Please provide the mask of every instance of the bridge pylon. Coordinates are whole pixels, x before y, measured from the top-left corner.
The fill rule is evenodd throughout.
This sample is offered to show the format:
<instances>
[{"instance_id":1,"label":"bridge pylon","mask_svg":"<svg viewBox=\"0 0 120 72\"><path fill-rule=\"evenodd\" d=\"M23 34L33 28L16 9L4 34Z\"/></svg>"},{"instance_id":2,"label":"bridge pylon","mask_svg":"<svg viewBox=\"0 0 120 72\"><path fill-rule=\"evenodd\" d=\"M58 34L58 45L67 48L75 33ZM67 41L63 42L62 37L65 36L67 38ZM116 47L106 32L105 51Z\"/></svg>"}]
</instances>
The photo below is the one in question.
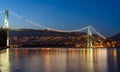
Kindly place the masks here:
<instances>
[{"instance_id":1,"label":"bridge pylon","mask_svg":"<svg viewBox=\"0 0 120 72\"><path fill-rule=\"evenodd\" d=\"M6 10L5 10L4 14L5 12L4 20L4 24L3 29L6 30L7 36L7 40L6 43L7 41L6 46L9 47L9 29L8 31L9 27L9 12L10 11Z\"/></svg>"},{"instance_id":2,"label":"bridge pylon","mask_svg":"<svg viewBox=\"0 0 120 72\"><path fill-rule=\"evenodd\" d=\"M87 37L87 48L91 48L92 46L92 31L91 26L88 26L88 30Z\"/></svg>"},{"instance_id":3,"label":"bridge pylon","mask_svg":"<svg viewBox=\"0 0 120 72\"><path fill-rule=\"evenodd\" d=\"M4 24L3 28L6 29L10 28L9 27L9 20L8 19L9 15L9 11L7 10L5 10L5 15L4 20Z\"/></svg>"}]
</instances>

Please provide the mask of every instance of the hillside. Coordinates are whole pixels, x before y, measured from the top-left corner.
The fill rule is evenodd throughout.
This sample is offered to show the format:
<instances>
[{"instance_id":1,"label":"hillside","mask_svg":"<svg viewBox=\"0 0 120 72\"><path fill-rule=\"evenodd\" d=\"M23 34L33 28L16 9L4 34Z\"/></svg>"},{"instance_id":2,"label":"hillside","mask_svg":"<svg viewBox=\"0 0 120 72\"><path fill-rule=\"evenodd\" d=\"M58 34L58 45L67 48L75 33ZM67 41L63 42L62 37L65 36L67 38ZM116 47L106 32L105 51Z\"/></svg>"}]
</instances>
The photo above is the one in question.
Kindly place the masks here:
<instances>
[{"instance_id":1,"label":"hillside","mask_svg":"<svg viewBox=\"0 0 120 72\"><path fill-rule=\"evenodd\" d=\"M88 45L85 45L88 43L86 43L87 41L87 35L86 33L72 32L61 32L46 30L23 30L19 31L10 31L10 41L12 42L10 42L12 46L75 46L77 43L80 47L84 47ZM95 44L98 44L102 41L104 40L100 37L96 35L93 35L93 43L94 45L96 41L97 43Z\"/></svg>"},{"instance_id":2,"label":"hillside","mask_svg":"<svg viewBox=\"0 0 120 72\"><path fill-rule=\"evenodd\" d=\"M115 40L120 41L120 33L117 34L111 37L111 39Z\"/></svg>"}]
</instances>

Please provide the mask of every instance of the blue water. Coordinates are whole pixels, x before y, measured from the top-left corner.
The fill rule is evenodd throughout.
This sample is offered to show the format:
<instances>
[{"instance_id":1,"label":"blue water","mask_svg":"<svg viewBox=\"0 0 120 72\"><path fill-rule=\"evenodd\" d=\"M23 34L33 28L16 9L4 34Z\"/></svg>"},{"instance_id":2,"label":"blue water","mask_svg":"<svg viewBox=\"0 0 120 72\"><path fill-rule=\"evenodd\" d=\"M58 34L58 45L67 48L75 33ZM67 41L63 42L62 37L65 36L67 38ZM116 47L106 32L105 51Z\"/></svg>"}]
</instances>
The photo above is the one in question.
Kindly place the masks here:
<instances>
[{"instance_id":1,"label":"blue water","mask_svg":"<svg viewBox=\"0 0 120 72\"><path fill-rule=\"evenodd\" d=\"M3 51L0 52L0 71L3 72L120 72L120 49L118 48L88 48L90 49L84 48L81 49L77 48L53 48L55 49L47 48L48 49L40 48L10 48L12 49L7 49Z\"/></svg>"}]
</instances>

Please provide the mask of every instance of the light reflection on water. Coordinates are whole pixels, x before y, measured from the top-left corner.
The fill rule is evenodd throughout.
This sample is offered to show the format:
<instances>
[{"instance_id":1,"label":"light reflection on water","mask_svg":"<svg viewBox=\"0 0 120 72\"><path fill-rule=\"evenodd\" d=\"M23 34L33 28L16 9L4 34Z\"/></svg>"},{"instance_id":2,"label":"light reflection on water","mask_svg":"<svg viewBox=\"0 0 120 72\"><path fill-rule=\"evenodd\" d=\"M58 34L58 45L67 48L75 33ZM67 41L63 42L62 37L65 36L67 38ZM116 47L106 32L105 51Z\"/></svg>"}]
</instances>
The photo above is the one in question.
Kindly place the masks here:
<instances>
[{"instance_id":1,"label":"light reflection on water","mask_svg":"<svg viewBox=\"0 0 120 72\"><path fill-rule=\"evenodd\" d=\"M53 48L55 49L47 48L48 49L44 48L40 49L41 48L33 48L35 49L27 48L12 48L10 49L6 49L5 51L1 52L0 53L0 70L3 72L119 72L120 64L120 49L118 48L108 48L110 49L104 48L88 48L90 49L82 48L81 49L75 48Z\"/></svg>"}]
</instances>

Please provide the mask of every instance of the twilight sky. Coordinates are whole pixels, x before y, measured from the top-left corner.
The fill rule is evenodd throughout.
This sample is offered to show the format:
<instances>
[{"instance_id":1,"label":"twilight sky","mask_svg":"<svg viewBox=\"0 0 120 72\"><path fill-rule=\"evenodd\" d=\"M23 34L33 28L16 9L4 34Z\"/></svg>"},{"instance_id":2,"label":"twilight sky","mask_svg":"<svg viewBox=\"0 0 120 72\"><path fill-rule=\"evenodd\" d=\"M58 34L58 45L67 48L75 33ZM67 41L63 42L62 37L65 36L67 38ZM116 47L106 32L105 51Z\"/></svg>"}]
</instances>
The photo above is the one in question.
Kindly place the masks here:
<instances>
[{"instance_id":1,"label":"twilight sky","mask_svg":"<svg viewBox=\"0 0 120 72\"><path fill-rule=\"evenodd\" d=\"M64 30L73 30L85 27L86 26L91 25L99 32L105 36L109 36L109 37L119 32L120 32L120 0L0 0L0 11L7 9L16 13L19 15L29 19L35 22L44 26L45 26L57 29ZM15 24L19 23L17 22L19 21L15 21ZM1 21L0 24L1 25L2 25ZM33 27L31 26L30 26L31 28ZM24 26L23 24L22 26ZM28 24L27 26L29 26Z\"/></svg>"}]
</instances>

